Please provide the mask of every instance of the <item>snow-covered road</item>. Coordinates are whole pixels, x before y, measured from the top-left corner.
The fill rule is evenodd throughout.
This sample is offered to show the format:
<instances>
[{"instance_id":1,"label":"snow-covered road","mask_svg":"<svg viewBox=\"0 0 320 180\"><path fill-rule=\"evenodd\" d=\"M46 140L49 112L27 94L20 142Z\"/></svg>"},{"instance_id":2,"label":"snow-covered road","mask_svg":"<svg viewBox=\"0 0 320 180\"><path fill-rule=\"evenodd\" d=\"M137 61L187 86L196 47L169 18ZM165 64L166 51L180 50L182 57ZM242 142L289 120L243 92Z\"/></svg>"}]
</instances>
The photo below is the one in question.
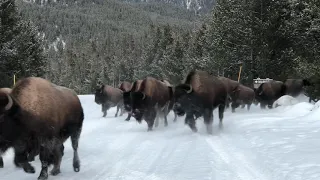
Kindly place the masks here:
<instances>
[{"instance_id":1,"label":"snow-covered road","mask_svg":"<svg viewBox=\"0 0 320 180\"><path fill-rule=\"evenodd\" d=\"M293 106L262 110L254 105L249 113L246 109L237 109L235 113L231 113L229 108L225 113L223 127L219 129L216 109L214 113L214 134L210 136L206 134L202 119L197 120L198 133L193 133L184 123L183 118L178 118L178 122L174 123L172 111L168 117L169 125L166 129L161 121L159 127L148 133L146 122L138 124L133 117L130 122L124 121L126 115L114 119L115 107L108 112L107 118L102 118L101 107L94 103L94 97L90 95L80 96L85 112L85 120L79 146L79 154L81 162L80 173L74 172L72 166L72 149L69 139L65 144L65 154L62 161L61 172L58 176L49 176L49 180L179 180L307 180L320 180L320 109L311 111L313 105L306 103L300 103ZM0 170L0 180L36 180L40 171L40 163L38 157L33 163L38 171L34 174L25 174L22 169L16 169L13 163L13 151L9 150L4 157L4 168Z\"/></svg>"}]
</instances>

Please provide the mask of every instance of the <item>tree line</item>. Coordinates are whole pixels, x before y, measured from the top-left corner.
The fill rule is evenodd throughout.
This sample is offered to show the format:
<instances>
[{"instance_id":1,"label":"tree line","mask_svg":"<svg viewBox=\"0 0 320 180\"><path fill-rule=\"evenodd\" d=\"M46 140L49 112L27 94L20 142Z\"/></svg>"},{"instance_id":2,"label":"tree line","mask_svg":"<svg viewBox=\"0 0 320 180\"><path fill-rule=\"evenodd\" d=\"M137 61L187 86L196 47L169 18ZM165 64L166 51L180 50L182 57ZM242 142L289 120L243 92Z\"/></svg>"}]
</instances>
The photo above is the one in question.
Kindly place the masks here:
<instances>
[{"instance_id":1,"label":"tree line","mask_svg":"<svg viewBox=\"0 0 320 180\"><path fill-rule=\"evenodd\" d=\"M241 83L251 86L253 78L271 78L282 81L288 78L307 78L315 85L307 90L308 94L314 98L320 97L320 63L319 59L320 17L320 2L313 0L292 1L286 0L256 0L250 1L218 0L209 17L203 20L181 11L178 19L171 18L168 22L160 18L155 21L140 21L143 25L137 25L137 21L132 20L132 24L124 23L103 25L110 19L96 21L84 14L71 14L69 19L55 18L56 23L37 24L53 41L56 36L51 32L55 24L61 23L57 28L64 32L60 34L67 42L66 46L61 42L57 42L57 51L53 47L42 52L42 44L48 45L48 38L43 40L37 34L31 23L21 23L28 25L31 33L22 33L13 30L19 25L10 26L1 24L1 32L11 33L18 32L22 36L27 34L29 38L23 40L26 44L29 40L34 39L34 50L30 49L32 56L26 56L26 53L15 53L6 46L24 45L18 42L20 38L13 38L15 42L8 43L11 35L2 35L1 40L1 57L6 59L0 67L6 67L4 71L15 70L21 76L33 74L46 77L55 83L75 89L79 93L92 93L98 80L116 86L123 80L131 81L149 76L168 79L174 84L179 82L190 69L199 69L208 71L215 75L225 76L237 80L239 65L242 64ZM28 17L37 17L33 21L45 23L44 20L59 15L53 12L67 13L62 7L54 9L50 6L45 9L38 9L43 16L36 14L24 15ZM23 61L29 71L21 70L19 66L9 67L16 63L10 63L9 59L19 59L14 56L29 57L29 61ZM83 19L68 27L61 21L72 21L79 18ZM126 13L117 12L118 18L127 21ZM18 16L18 12L9 10L3 11L1 5L1 12ZM2 78L1 86L8 84L10 78ZM88 11L92 12L94 8L90 5L89 9L78 7L83 11ZM162 9L164 13L169 12L167 16L174 11ZM129 15L136 14L133 9ZM50 11L51 15L43 15ZM101 28L109 26L105 31ZM152 14L147 13L148 17L152 17ZM122 7L133 8L129 5ZM38 64L36 68L31 64ZM140 14L142 19L146 16ZM68 31L72 31L67 37ZM134 15L131 19L139 16ZM87 31L82 31L83 27Z\"/></svg>"}]
</instances>

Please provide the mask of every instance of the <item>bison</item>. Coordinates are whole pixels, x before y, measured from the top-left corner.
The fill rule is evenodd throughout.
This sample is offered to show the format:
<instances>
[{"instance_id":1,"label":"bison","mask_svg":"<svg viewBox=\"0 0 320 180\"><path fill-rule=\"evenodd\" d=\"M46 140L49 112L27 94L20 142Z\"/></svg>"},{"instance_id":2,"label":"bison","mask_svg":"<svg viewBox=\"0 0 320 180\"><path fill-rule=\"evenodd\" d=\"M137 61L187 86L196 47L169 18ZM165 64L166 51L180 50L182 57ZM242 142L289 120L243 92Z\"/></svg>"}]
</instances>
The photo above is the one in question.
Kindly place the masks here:
<instances>
[{"instance_id":1,"label":"bison","mask_svg":"<svg viewBox=\"0 0 320 180\"><path fill-rule=\"evenodd\" d=\"M174 100L172 95L172 100L171 98L170 103L168 109L168 114L172 109L173 111ZM171 87L172 91L174 89L172 88L173 86L166 80L163 79L159 81L163 82L166 86ZM174 120L172 121L176 122L177 118L177 115L174 111ZM173 95L173 92L172 93Z\"/></svg>"},{"instance_id":2,"label":"bison","mask_svg":"<svg viewBox=\"0 0 320 180\"><path fill-rule=\"evenodd\" d=\"M117 107L117 111L115 115L116 118L118 116L119 108L121 111L120 116L122 116L124 112L122 107L123 105L123 91L117 88L112 87L112 86L102 84L96 88L95 97L95 102L100 105L100 103L102 107L103 117L106 117L107 113L108 110L112 107L118 106Z\"/></svg>"},{"instance_id":3,"label":"bison","mask_svg":"<svg viewBox=\"0 0 320 180\"><path fill-rule=\"evenodd\" d=\"M299 96L303 91L303 88L306 86L310 86L311 84L308 80L304 79L287 79L284 83L284 84L286 87L286 95L291 95L289 96L295 97Z\"/></svg>"},{"instance_id":4,"label":"bison","mask_svg":"<svg viewBox=\"0 0 320 180\"><path fill-rule=\"evenodd\" d=\"M124 120L129 121L130 119L132 114L131 113L132 108L131 107L131 92L136 92L140 87L142 80L139 80L135 81L132 85L131 89L129 91L125 92L123 92L123 98L124 108L128 113L128 117Z\"/></svg>"},{"instance_id":5,"label":"bison","mask_svg":"<svg viewBox=\"0 0 320 180\"><path fill-rule=\"evenodd\" d=\"M132 115L140 124L143 119L147 122L148 126L148 131L151 131L154 124L156 118L158 119L159 116L163 116L165 121L165 126L169 125L168 124L166 116L171 98L172 94L172 89L160 81L154 78L150 77L146 77L141 83L140 88L136 91L132 91L131 94ZM155 124L157 127L158 121Z\"/></svg>"},{"instance_id":6,"label":"bison","mask_svg":"<svg viewBox=\"0 0 320 180\"><path fill-rule=\"evenodd\" d=\"M272 80L261 84L255 91L255 96L256 100L260 103L260 107L264 110L267 104L270 109L271 109L274 102L275 101L286 93L286 87L284 83L280 81Z\"/></svg>"},{"instance_id":7,"label":"bison","mask_svg":"<svg viewBox=\"0 0 320 180\"><path fill-rule=\"evenodd\" d=\"M237 107L237 103L234 95L233 95L237 90L240 84L239 82L235 81L225 77L220 77L222 76L218 77L218 79L222 81L227 91L228 95L227 95L228 97L226 102L226 106L229 107L230 101L231 103L232 112L235 112L235 108Z\"/></svg>"},{"instance_id":8,"label":"bison","mask_svg":"<svg viewBox=\"0 0 320 180\"><path fill-rule=\"evenodd\" d=\"M217 107L219 107L219 113L220 125L222 125L224 110L225 110L227 95L227 89L224 85L223 81L216 77L210 75L208 72L204 71L194 70L189 73L183 83L176 86L174 92L174 97L175 101L173 110L177 113L178 116L182 116L186 113L185 123L189 125L189 126L193 132L198 132L195 123L195 117L197 118L203 116L206 126L208 134L212 134L213 114L213 110Z\"/></svg>"},{"instance_id":9,"label":"bison","mask_svg":"<svg viewBox=\"0 0 320 180\"><path fill-rule=\"evenodd\" d=\"M50 164L54 165L51 174L56 175L60 173L60 165L62 160L63 150L63 144L70 136L74 152L73 161L73 167L75 172L80 172L80 162L78 154L78 145L83 123L84 117L83 109L80 101L77 95L73 90L60 86L54 84L47 80L37 77L30 77L19 80L13 88L11 94L0 92L0 108L1 126L5 129L1 132L1 138L20 144L15 147L15 152L18 157L18 161L23 167L25 171L30 173L33 167L28 163L27 156L28 143L31 143L35 151L39 152L42 168L38 179L43 180L48 179L48 168ZM1 144L2 149L7 144Z\"/></svg>"},{"instance_id":10,"label":"bison","mask_svg":"<svg viewBox=\"0 0 320 180\"><path fill-rule=\"evenodd\" d=\"M247 104L247 109L250 110L250 106L251 106L255 98L255 95L254 90L248 87L241 84L237 87L239 88L232 94L234 100L235 98L236 102L234 106L235 108L239 106L241 104L243 109Z\"/></svg>"}]
</instances>

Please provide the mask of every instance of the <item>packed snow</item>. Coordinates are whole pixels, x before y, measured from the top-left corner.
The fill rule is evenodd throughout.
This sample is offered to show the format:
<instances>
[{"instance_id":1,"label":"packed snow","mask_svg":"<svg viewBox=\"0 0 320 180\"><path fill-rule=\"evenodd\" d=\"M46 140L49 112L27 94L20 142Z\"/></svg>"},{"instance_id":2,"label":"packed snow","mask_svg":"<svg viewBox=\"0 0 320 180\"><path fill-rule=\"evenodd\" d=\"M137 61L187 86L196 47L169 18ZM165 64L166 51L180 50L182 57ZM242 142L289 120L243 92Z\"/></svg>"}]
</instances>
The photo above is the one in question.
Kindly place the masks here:
<instances>
[{"instance_id":1,"label":"packed snow","mask_svg":"<svg viewBox=\"0 0 320 180\"><path fill-rule=\"evenodd\" d=\"M49 180L144 180L265 180L299 180L303 179L314 180L320 180L320 108L313 109L314 105L306 102L300 102L293 105L261 110L259 106L252 106L250 111L239 108L236 113L231 113L231 109L226 110L222 127L218 126L217 110L214 111L214 135L207 135L202 119L197 120L198 133L193 133L184 123L184 117L179 117L176 123L172 121L174 116L172 112L168 116L169 126L164 128L163 122L151 132L147 132L147 126L145 122L138 124L133 117L129 122L124 120L128 114L115 118L116 107L109 110L106 118L102 118L101 106L94 104L94 95L80 95L85 114L85 120L79 146L79 154L81 162L80 172L74 172L72 166L72 159L73 153L69 139L65 144L65 151L61 167L61 173L57 176L49 176ZM13 151L9 150L4 157L4 168L0 170L0 179L7 180L35 180L38 176L41 168L39 159L32 163L36 168L36 174L25 174L22 169L17 169L13 163Z\"/></svg>"}]
</instances>

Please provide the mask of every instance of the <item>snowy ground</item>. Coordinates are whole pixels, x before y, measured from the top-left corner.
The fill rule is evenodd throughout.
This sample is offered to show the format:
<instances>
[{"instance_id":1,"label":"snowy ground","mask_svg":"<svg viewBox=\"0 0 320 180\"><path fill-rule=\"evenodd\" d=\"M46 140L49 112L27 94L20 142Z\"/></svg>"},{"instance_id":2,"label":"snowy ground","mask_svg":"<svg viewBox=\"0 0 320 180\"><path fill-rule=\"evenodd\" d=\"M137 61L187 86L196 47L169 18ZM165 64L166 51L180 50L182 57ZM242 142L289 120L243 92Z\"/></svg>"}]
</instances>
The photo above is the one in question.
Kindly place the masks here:
<instances>
[{"instance_id":1,"label":"snowy ground","mask_svg":"<svg viewBox=\"0 0 320 180\"><path fill-rule=\"evenodd\" d=\"M146 123L138 124L133 117L130 122L124 121L126 115L114 119L115 107L108 112L107 118L102 118L101 107L95 104L93 96L80 96L85 112L85 121L79 147L79 153L81 161L81 168L79 173L74 172L72 166L72 150L69 139L65 144L65 154L63 158L61 169L62 173L55 177L50 175L49 180L125 180L207 180L211 179L220 180L320 180L320 109L310 111L314 105L303 102L292 106L261 110L258 106L253 106L251 111L247 112L246 109L237 109L235 114L228 109L225 115L223 128L219 129L218 124L217 111L214 112L215 119L214 126L214 135L210 136L206 134L202 119L197 121L199 133L193 133L183 122L183 118L179 118L177 123L173 123L173 113L169 117L169 125L166 129L162 123L152 132L147 132ZM26 174L20 169L16 169L13 164L13 154L11 150L4 156L5 167L0 170L0 180L34 180L38 177L41 167L38 158L32 163L36 166L37 174Z\"/></svg>"}]
</instances>

